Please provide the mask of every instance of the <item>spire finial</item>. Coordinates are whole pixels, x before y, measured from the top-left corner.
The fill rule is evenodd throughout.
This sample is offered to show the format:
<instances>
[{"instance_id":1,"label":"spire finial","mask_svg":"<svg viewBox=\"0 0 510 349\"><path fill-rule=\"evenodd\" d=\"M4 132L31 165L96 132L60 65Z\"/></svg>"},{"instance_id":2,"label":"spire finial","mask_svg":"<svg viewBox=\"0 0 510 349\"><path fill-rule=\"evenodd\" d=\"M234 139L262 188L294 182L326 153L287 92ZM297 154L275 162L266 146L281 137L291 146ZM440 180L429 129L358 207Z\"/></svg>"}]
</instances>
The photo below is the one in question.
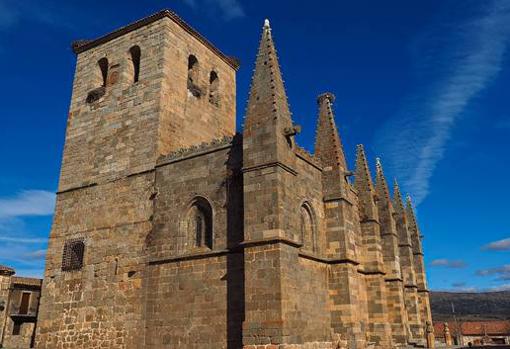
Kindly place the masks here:
<instances>
[{"instance_id":1,"label":"spire finial","mask_svg":"<svg viewBox=\"0 0 510 349\"><path fill-rule=\"evenodd\" d=\"M269 19L266 18L264 21L264 24L263 28L266 29L270 29L270 24Z\"/></svg>"},{"instance_id":2,"label":"spire finial","mask_svg":"<svg viewBox=\"0 0 510 349\"><path fill-rule=\"evenodd\" d=\"M321 94L317 97L317 102L319 105L325 100L329 101L330 104L333 104L336 98L334 94L330 92L326 92Z\"/></svg>"}]
</instances>

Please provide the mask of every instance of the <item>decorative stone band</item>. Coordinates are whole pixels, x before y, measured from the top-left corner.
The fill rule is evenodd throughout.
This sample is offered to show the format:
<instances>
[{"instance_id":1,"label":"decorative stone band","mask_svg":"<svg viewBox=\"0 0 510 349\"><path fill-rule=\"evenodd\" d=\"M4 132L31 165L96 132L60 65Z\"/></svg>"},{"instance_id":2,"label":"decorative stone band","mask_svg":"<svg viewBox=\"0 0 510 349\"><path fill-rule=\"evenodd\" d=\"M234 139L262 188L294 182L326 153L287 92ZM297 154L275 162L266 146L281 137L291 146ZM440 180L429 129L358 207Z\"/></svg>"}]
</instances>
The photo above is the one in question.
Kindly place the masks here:
<instances>
[{"instance_id":1,"label":"decorative stone band","mask_svg":"<svg viewBox=\"0 0 510 349\"><path fill-rule=\"evenodd\" d=\"M193 145L189 147L179 149L166 155L162 156L158 159L158 166L171 162L175 162L173 160L179 159L179 160L190 157L192 155L202 155L211 151L220 150L217 148L225 148L225 146L231 146L233 142L236 137L224 136L225 137L214 139L209 142L203 142L197 145Z\"/></svg>"},{"instance_id":2,"label":"decorative stone band","mask_svg":"<svg viewBox=\"0 0 510 349\"><path fill-rule=\"evenodd\" d=\"M404 288L413 289L418 289L418 286L415 284L406 284L405 283Z\"/></svg>"},{"instance_id":3,"label":"decorative stone band","mask_svg":"<svg viewBox=\"0 0 510 349\"><path fill-rule=\"evenodd\" d=\"M297 171L296 171L290 167L280 162L269 162L271 163L267 163L254 166L250 167L246 167L242 169L242 173L250 172L254 171L271 167L279 167L290 173L294 175L297 175Z\"/></svg>"}]
</instances>

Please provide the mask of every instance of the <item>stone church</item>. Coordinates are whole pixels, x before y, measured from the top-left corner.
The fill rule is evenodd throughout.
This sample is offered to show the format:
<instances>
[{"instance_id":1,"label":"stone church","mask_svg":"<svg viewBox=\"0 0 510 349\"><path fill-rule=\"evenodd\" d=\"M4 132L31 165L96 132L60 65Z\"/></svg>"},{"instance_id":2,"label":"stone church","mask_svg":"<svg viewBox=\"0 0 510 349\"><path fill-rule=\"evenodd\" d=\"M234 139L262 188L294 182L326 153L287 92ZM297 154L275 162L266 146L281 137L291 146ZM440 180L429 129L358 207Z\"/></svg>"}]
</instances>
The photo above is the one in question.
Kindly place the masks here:
<instances>
[{"instance_id":1,"label":"stone church","mask_svg":"<svg viewBox=\"0 0 510 349\"><path fill-rule=\"evenodd\" d=\"M287 348L389 348L426 345L425 337L431 336L431 317L420 233L410 201L404 203L396 183L391 194L379 160L374 184L362 146L358 146L355 171L348 168L333 112L334 95L326 92L318 97L317 139L313 156L302 148L294 140L301 128L292 121L269 22L264 23L242 131L236 134L236 59L225 55L175 14L167 9L98 38L72 44L77 58L54 220L50 237L36 333L36 349L145 348L221 348L236 349Z\"/></svg>"}]
</instances>

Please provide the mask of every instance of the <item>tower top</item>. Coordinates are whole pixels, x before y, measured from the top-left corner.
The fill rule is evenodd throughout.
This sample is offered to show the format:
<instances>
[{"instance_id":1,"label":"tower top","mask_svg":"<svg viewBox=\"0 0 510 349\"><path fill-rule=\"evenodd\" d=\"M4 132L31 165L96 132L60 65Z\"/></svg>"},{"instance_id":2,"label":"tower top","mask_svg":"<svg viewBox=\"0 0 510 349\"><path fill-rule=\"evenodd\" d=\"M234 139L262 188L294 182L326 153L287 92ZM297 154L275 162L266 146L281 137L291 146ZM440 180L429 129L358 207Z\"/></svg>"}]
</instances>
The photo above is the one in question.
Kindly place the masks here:
<instances>
[{"instance_id":1,"label":"tower top","mask_svg":"<svg viewBox=\"0 0 510 349\"><path fill-rule=\"evenodd\" d=\"M237 59L226 55L222 52L208 40L171 10L167 9L164 9L158 12L120 28L98 38L90 40L77 40L72 43L72 48L75 54L78 54L122 36L133 31L151 24L164 18L168 18L178 25L196 39L213 52L234 69L237 70L239 67L239 63Z\"/></svg>"}]
</instances>

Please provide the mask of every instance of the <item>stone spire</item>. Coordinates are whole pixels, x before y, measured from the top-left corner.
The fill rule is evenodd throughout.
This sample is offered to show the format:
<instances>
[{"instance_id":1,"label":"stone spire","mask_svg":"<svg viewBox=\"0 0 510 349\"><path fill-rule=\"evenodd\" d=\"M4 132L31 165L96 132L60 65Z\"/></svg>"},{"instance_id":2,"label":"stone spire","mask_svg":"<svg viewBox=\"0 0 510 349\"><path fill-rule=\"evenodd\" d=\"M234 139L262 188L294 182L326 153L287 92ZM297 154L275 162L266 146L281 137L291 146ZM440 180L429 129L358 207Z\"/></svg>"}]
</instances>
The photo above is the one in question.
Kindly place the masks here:
<instances>
[{"instance_id":1,"label":"stone spire","mask_svg":"<svg viewBox=\"0 0 510 349\"><path fill-rule=\"evenodd\" d=\"M327 92L318 96L317 100L319 107L319 114L315 148L315 156L318 157L325 166L331 166L340 168L343 172L347 171L347 166L340 137L336 126L332 109L332 104L335 100L335 96L331 93Z\"/></svg>"},{"instance_id":2,"label":"stone spire","mask_svg":"<svg viewBox=\"0 0 510 349\"><path fill-rule=\"evenodd\" d=\"M377 208L374 200L376 193L373 185L371 176L363 145L359 144L357 147L357 152L355 176L355 180L354 185L358 193L360 205L361 220L377 220Z\"/></svg>"},{"instance_id":3,"label":"stone spire","mask_svg":"<svg viewBox=\"0 0 510 349\"><path fill-rule=\"evenodd\" d=\"M413 245L413 249L415 254L423 254L422 247L422 241L421 243L422 236L418 225L413 206L411 198L409 194L407 194L405 211L409 229L411 234L411 238Z\"/></svg>"},{"instance_id":4,"label":"stone spire","mask_svg":"<svg viewBox=\"0 0 510 349\"><path fill-rule=\"evenodd\" d=\"M332 109L332 104L336 98L333 94L328 92L318 96L319 113L317 130L316 134L315 155L324 166L323 177L323 184L326 198L347 198L348 194L348 182L346 176L349 174L341 141L334 119L334 115Z\"/></svg>"},{"instance_id":5,"label":"stone spire","mask_svg":"<svg viewBox=\"0 0 510 349\"><path fill-rule=\"evenodd\" d=\"M380 158L376 158L376 190L378 197L379 201L385 205L383 206L392 206L391 201L389 189L383 170L382 164L381 163Z\"/></svg>"},{"instance_id":6,"label":"stone spire","mask_svg":"<svg viewBox=\"0 0 510 349\"><path fill-rule=\"evenodd\" d=\"M398 215L402 216L405 222L407 221L406 216L406 212L404 204L398 183L396 179L394 179L394 185L393 202L393 206L395 210L395 211Z\"/></svg>"},{"instance_id":7,"label":"stone spire","mask_svg":"<svg viewBox=\"0 0 510 349\"><path fill-rule=\"evenodd\" d=\"M252 79L245 119L245 128L248 128L259 125L272 119L279 119L287 127L292 125L291 118L283 81L279 65L276 51L272 36L272 31L269 24L269 20L265 19L263 29L256 61L254 73Z\"/></svg>"}]
</instances>

